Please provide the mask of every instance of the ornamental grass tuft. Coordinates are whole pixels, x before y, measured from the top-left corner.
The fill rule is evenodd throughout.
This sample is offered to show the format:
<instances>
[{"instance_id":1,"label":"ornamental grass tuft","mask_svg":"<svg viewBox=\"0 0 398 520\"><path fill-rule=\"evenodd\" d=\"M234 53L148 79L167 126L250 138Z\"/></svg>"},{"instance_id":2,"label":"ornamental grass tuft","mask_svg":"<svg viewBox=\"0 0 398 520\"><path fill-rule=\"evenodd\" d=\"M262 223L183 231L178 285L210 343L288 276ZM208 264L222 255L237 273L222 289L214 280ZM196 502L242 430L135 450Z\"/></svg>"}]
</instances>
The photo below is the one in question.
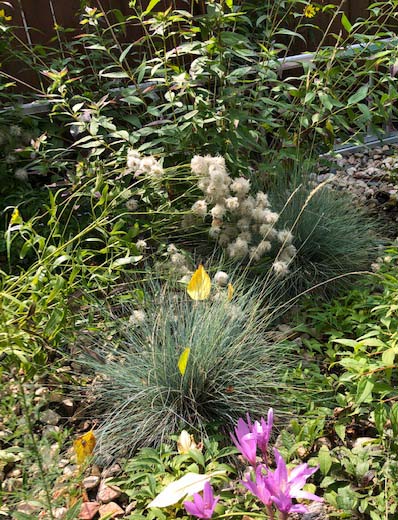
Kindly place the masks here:
<instances>
[{"instance_id":1,"label":"ornamental grass tuft","mask_svg":"<svg viewBox=\"0 0 398 520\"><path fill-rule=\"evenodd\" d=\"M357 276L349 276L349 274L368 270L378 251L381 240L380 232L382 228L380 221L366 213L364 209L356 205L349 193L337 192L327 185L315 187L304 172L296 172L293 179L281 178L270 192L270 197L276 210L280 212L280 224L292 232L293 238L292 242L297 252L289 267L291 274L286 277L285 286L290 295L298 295L304 291L318 288L325 295L333 294L338 289L343 289L357 280Z\"/></svg>"},{"instance_id":2,"label":"ornamental grass tuft","mask_svg":"<svg viewBox=\"0 0 398 520\"><path fill-rule=\"evenodd\" d=\"M249 409L253 417L266 414L271 405L281 410L291 409L284 377L289 366L296 363L289 346L271 341L267 331L269 313L258 285L254 283L250 289L241 289L237 283L233 297L230 302L227 288L219 288L207 301L193 301L186 293L167 287L145 286L145 321L129 321L128 316L107 317L101 325L102 332L95 339L96 348L90 347L94 355L86 355L81 363L95 374L92 390L99 423L96 452L100 456L132 454L137 448L158 444L184 429L203 436L209 426L229 427ZM181 372L181 354L189 348L188 359ZM118 331L117 335L109 335L109 330Z\"/></svg>"}]
</instances>

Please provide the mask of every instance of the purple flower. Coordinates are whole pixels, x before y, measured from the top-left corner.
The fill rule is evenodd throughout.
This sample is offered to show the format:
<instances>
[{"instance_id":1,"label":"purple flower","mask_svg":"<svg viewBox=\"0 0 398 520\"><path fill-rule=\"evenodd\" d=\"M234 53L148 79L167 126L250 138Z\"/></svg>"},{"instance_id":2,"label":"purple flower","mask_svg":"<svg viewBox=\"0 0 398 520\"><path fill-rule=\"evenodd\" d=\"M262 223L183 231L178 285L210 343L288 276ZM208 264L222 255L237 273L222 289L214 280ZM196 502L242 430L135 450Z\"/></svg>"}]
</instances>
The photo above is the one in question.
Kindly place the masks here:
<instances>
[{"instance_id":1,"label":"purple flower","mask_svg":"<svg viewBox=\"0 0 398 520\"><path fill-rule=\"evenodd\" d=\"M216 505L220 497L214 497L212 486L207 481L204 486L203 493L203 497L198 493L194 493L193 497L193 501L185 501L183 504L188 514L195 516L202 519L210 519L212 516Z\"/></svg>"},{"instance_id":2,"label":"purple flower","mask_svg":"<svg viewBox=\"0 0 398 520\"><path fill-rule=\"evenodd\" d=\"M256 421L252 424L249 414L246 415L247 419L247 422L240 418L235 429L235 435L231 434L231 438L238 449L241 453L248 461L252 466L256 466L256 456L257 448L261 451L265 462L267 463L267 450L273 424L273 409L270 407L267 417L267 422L264 418L260 418L260 421Z\"/></svg>"},{"instance_id":3,"label":"purple flower","mask_svg":"<svg viewBox=\"0 0 398 520\"><path fill-rule=\"evenodd\" d=\"M267 461L267 450L273 424L273 410L274 409L270 408L267 417L267 421L261 417L260 421L255 421L251 431L256 435L257 446L260 450L263 456L265 461Z\"/></svg>"},{"instance_id":4,"label":"purple flower","mask_svg":"<svg viewBox=\"0 0 398 520\"><path fill-rule=\"evenodd\" d=\"M255 478L253 481L250 477L250 473L246 474L246 480L241 482L244 486L262 502L265 506L269 507L272 503L271 495L268 489L265 485L266 477L263 472L264 470L268 471L264 465L259 465L256 469L255 474Z\"/></svg>"},{"instance_id":5,"label":"purple flower","mask_svg":"<svg viewBox=\"0 0 398 520\"><path fill-rule=\"evenodd\" d=\"M274 448L275 459L276 463L276 468L274 472L268 471L264 478L264 485L271 497L272 501L279 510L283 513L307 513L307 507L301 504L293 504L292 498L307 499L321 502L323 499L311 493L302 490L302 487L305 485L307 478L317 471L319 467L311 468L306 464L301 464L295 468L289 473L285 462L278 450Z\"/></svg>"},{"instance_id":6,"label":"purple flower","mask_svg":"<svg viewBox=\"0 0 398 520\"><path fill-rule=\"evenodd\" d=\"M241 418L238 420L237 427L235 427L235 436L231 432L231 437L235 445L240 452L248 461L252 466L256 466L256 461L257 441L256 434L252 431L253 427L249 414L247 414L247 423Z\"/></svg>"}]
</instances>

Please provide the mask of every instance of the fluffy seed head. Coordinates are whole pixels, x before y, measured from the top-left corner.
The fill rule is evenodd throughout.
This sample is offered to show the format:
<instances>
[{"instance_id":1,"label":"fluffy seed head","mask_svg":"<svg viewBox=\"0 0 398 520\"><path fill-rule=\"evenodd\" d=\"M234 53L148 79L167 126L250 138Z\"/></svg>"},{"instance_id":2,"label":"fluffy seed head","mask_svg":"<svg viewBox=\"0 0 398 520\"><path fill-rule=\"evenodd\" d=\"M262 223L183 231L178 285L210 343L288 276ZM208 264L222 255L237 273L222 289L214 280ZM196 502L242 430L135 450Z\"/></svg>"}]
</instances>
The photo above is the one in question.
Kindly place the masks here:
<instances>
[{"instance_id":1,"label":"fluffy seed head","mask_svg":"<svg viewBox=\"0 0 398 520\"><path fill-rule=\"evenodd\" d=\"M229 276L226 272L222 271L217 271L215 275L214 276L214 282L218 285L222 287L228 286L227 285L229 281Z\"/></svg>"},{"instance_id":2,"label":"fluffy seed head","mask_svg":"<svg viewBox=\"0 0 398 520\"><path fill-rule=\"evenodd\" d=\"M233 181L230 187L231 191L235 193L239 197L237 198L242 198L249 193L251 184L250 185L250 180L246 179L243 177L239 177Z\"/></svg>"},{"instance_id":3,"label":"fluffy seed head","mask_svg":"<svg viewBox=\"0 0 398 520\"><path fill-rule=\"evenodd\" d=\"M205 200L197 200L193 205L191 209L193 213L194 214L199 217L205 217L207 213L207 204Z\"/></svg>"}]
</instances>

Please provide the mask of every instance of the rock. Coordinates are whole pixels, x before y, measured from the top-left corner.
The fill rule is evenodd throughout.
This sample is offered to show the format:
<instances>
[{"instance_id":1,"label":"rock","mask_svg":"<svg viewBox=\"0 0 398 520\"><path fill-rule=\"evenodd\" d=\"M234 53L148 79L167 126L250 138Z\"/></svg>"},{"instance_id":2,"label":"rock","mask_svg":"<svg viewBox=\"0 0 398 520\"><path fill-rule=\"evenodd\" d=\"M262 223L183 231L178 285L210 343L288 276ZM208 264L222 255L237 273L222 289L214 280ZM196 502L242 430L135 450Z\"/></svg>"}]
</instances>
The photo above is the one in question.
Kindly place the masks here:
<instances>
[{"instance_id":1,"label":"rock","mask_svg":"<svg viewBox=\"0 0 398 520\"><path fill-rule=\"evenodd\" d=\"M64 398L64 396L60 393L56 391L52 391L49 396L49 401L52 403L61 403Z\"/></svg>"},{"instance_id":2,"label":"rock","mask_svg":"<svg viewBox=\"0 0 398 520\"><path fill-rule=\"evenodd\" d=\"M91 475L100 476L101 476L101 471L100 467L96 464L94 464L91 469Z\"/></svg>"},{"instance_id":3,"label":"rock","mask_svg":"<svg viewBox=\"0 0 398 520\"><path fill-rule=\"evenodd\" d=\"M92 520L96 515L98 513L100 504L97 502L84 502L81 507L81 508L78 519L83 520Z\"/></svg>"},{"instance_id":4,"label":"rock","mask_svg":"<svg viewBox=\"0 0 398 520\"><path fill-rule=\"evenodd\" d=\"M308 505L308 512L302 515L301 519L304 520L326 520L330 517L328 516L326 507L324 503L320 503L314 502Z\"/></svg>"},{"instance_id":5,"label":"rock","mask_svg":"<svg viewBox=\"0 0 398 520\"><path fill-rule=\"evenodd\" d=\"M90 490L95 488L99 485L100 479L100 477L95 475L91 475L83 479L83 485L86 490Z\"/></svg>"},{"instance_id":6,"label":"rock","mask_svg":"<svg viewBox=\"0 0 398 520\"><path fill-rule=\"evenodd\" d=\"M109 467L104 469L101 474L102 478L106 478L114 476L120 473L121 472L121 468L119 464L116 463Z\"/></svg>"},{"instance_id":7,"label":"rock","mask_svg":"<svg viewBox=\"0 0 398 520\"><path fill-rule=\"evenodd\" d=\"M77 466L72 464L69 464L63 468L63 474L66 476L72 476L76 474L77 470Z\"/></svg>"},{"instance_id":8,"label":"rock","mask_svg":"<svg viewBox=\"0 0 398 520\"><path fill-rule=\"evenodd\" d=\"M22 472L21 469L19 469L15 468L7 473L7 478L18 478L22 476Z\"/></svg>"},{"instance_id":9,"label":"rock","mask_svg":"<svg viewBox=\"0 0 398 520\"><path fill-rule=\"evenodd\" d=\"M63 520L68 510L66 507L58 507L60 508L55 508L53 511L53 516L55 520Z\"/></svg>"},{"instance_id":10,"label":"rock","mask_svg":"<svg viewBox=\"0 0 398 520\"><path fill-rule=\"evenodd\" d=\"M67 459L61 459L58 463L58 467L61 468L63 468L69 464L69 460Z\"/></svg>"},{"instance_id":11,"label":"rock","mask_svg":"<svg viewBox=\"0 0 398 520\"><path fill-rule=\"evenodd\" d=\"M40 512L42 508L42 506L39 502L33 501L23 501L25 502L20 502L17 506L17 512L27 514L32 514Z\"/></svg>"},{"instance_id":12,"label":"rock","mask_svg":"<svg viewBox=\"0 0 398 520\"><path fill-rule=\"evenodd\" d=\"M12 493L19 489L21 489L23 485L23 479L21 478L7 478L2 482L1 487L1 489L7 493Z\"/></svg>"},{"instance_id":13,"label":"rock","mask_svg":"<svg viewBox=\"0 0 398 520\"><path fill-rule=\"evenodd\" d=\"M119 505L114 502L110 502L110 503L102 505L99 509L100 519L105 518L115 518L124 515L124 511L123 510Z\"/></svg>"},{"instance_id":14,"label":"rock","mask_svg":"<svg viewBox=\"0 0 398 520\"><path fill-rule=\"evenodd\" d=\"M43 387L38 388L35 392L35 396L41 398L45 396L49 393L49 389L48 388L43 386Z\"/></svg>"},{"instance_id":15,"label":"rock","mask_svg":"<svg viewBox=\"0 0 398 520\"><path fill-rule=\"evenodd\" d=\"M125 513L128 514L132 513L135 510L137 503L136 499L128 504L126 508Z\"/></svg>"},{"instance_id":16,"label":"rock","mask_svg":"<svg viewBox=\"0 0 398 520\"><path fill-rule=\"evenodd\" d=\"M57 425L61 418L59 414L50 409L47 409L40 413L40 421L45 424L52 425Z\"/></svg>"},{"instance_id":17,"label":"rock","mask_svg":"<svg viewBox=\"0 0 398 520\"><path fill-rule=\"evenodd\" d=\"M56 425L50 425L48 424L43 427L42 432L43 436L47 436L51 435L55 433L59 433L60 429L60 427Z\"/></svg>"},{"instance_id":18,"label":"rock","mask_svg":"<svg viewBox=\"0 0 398 520\"><path fill-rule=\"evenodd\" d=\"M111 502L116 499L121 495L121 489L116 486L106 485L106 481L102 481L99 488L96 499L98 499L96 500L105 504Z\"/></svg>"}]
</instances>

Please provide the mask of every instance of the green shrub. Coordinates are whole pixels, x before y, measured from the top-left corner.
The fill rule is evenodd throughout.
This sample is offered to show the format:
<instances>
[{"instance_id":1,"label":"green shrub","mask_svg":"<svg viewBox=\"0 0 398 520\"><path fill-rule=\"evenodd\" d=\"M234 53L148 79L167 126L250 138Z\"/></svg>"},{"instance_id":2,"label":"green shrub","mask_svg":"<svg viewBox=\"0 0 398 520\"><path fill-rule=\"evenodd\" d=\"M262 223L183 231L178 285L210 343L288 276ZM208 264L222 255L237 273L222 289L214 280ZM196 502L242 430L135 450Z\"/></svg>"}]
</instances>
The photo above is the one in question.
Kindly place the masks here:
<instances>
[{"instance_id":1,"label":"green shrub","mask_svg":"<svg viewBox=\"0 0 398 520\"><path fill-rule=\"evenodd\" d=\"M307 455L320 451L314 458L314 463L319 463L323 478L319 486L325 490L324 498L327 502L341 511L341 518L387 519L392 520L397 517L397 496L398 454L397 436L398 432L397 371L398 249L395 244L387 249L384 257L378 260L378 273L364 280L359 288L351 290L348 294L321 305L308 301L303 310L305 325L300 324L298 328L308 335L301 337L306 353L316 356L323 364L325 377L333 388L333 401L326 404L329 408L318 407L308 412L307 416L299 421L292 421L290 428L280 436L284 450L291 455L299 450Z\"/></svg>"},{"instance_id":2,"label":"green shrub","mask_svg":"<svg viewBox=\"0 0 398 520\"><path fill-rule=\"evenodd\" d=\"M187 301L187 297L169 288L144 288L144 304L141 309L130 310L130 316L108 318L108 323L99 323L102 332L91 347L94 354L83 359L83 366L90 368L95 377L91 390L96 398L95 406L101 420L98 442L99 451L102 455L131 452L140 447L157 444L182 428L204 433L211 423L226 426L249 410L255 416L264 415L270 406L286 409L288 404L283 377L287 369L295 361L289 346L272 342L266 334L268 312L257 284L248 289L237 288L232 301L228 301L226 288L211 301ZM186 371L183 376L178 369L179 358L186 348L190 349ZM109 333L117 329L120 337Z\"/></svg>"}]
</instances>

